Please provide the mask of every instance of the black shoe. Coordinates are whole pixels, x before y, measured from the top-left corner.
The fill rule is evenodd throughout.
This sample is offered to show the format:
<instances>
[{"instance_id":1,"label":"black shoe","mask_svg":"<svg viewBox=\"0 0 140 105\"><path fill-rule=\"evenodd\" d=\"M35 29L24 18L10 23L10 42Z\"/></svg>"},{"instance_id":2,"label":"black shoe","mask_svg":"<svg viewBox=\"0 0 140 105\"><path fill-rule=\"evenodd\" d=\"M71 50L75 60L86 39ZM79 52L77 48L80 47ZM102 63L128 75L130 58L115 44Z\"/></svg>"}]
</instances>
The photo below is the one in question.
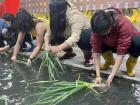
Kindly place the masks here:
<instances>
[{"instance_id":1,"label":"black shoe","mask_svg":"<svg viewBox=\"0 0 140 105\"><path fill-rule=\"evenodd\" d=\"M76 53L72 52L67 52L67 53L63 55L60 59L70 59L76 56Z\"/></svg>"},{"instance_id":2,"label":"black shoe","mask_svg":"<svg viewBox=\"0 0 140 105\"><path fill-rule=\"evenodd\" d=\"M85 60L84 62L84 66L87 67L91 67L93 65L93 61L91 60Z\"/></svg>"}]
</instances>

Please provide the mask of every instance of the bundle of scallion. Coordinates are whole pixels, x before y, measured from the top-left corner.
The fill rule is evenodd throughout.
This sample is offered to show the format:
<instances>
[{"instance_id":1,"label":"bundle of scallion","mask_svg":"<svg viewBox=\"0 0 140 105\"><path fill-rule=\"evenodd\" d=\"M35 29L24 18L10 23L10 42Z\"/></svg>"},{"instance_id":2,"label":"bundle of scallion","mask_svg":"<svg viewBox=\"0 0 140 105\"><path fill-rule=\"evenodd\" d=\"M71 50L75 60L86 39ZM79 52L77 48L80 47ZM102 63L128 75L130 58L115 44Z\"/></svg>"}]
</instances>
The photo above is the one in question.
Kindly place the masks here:
<instances>
[{"instance_id":1,"label":"bundle of scallion","mask_svg":"<svg viewBox=\"0 0 140 105\"><path fill-rule=\"evenodd\" d=\"M37 77L38 78L42 69L44 68L42 67L46 67L48 71L49 78L51 81L55 80L55 76L59 77L59 73L58 70L62 71L63 72L64 71L62 66L58 57L51 53L47 51L44 51L42 54L42 59L41 63Z\"/></svg>"},{"instance_id":2,"label":"bundle of scallion","mask_svg":"<svg viewBox=\"0 0 140 105\"><path fill-rule=\"evenodd\" d=\"M83 89L88 89L94 91L95 94L98 94L98 92L93 89L93 87L97 87L100 85L93 83L89 83L77 80L76 82L65 82L67 81L60 82L56 82L52 84L53 85L46 87L48 86L36 86L38 87L31 86L31 88L35 87L34 88L44 89L44 91L39 92L30 94L29 98L30 97L38 97L36 101L33 103L31 104L34 105L56 105L61 102L63 101L70 96L78 92Z\"/></svg>"},{"instance_id":3,"label":"bundle of scallion","mask_svg":"<svg viewBox=\"0 0 140 105\"><path fill-rule=\"evenodd\" d=\"M58 70L63 72L64 71L62 66L58 57L51 53L47 51L43 51L45 52L42 52L42 54L34 59L33 60L34 64L36 61L37 60L41 58L42 60L40 65L39 70L37 77L38 80L40 73L43 68L46 68L48 70L49 80L51 81L55 80L56 75L58 77L59 77L59 73ZM16 60L16 63L25 64L27 64L27 59L23 58L25 59L20 60Z\"/></svg>"}]
</instances>

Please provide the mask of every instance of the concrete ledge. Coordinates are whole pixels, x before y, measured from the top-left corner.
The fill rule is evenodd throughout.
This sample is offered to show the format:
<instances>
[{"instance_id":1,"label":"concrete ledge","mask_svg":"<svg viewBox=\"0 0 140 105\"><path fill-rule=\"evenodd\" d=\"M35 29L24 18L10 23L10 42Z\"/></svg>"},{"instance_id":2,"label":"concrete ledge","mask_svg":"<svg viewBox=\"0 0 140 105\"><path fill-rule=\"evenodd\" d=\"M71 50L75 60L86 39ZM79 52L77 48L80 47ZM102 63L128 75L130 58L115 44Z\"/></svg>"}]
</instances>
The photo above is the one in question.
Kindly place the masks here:
<instances>
[{"instance_id":1,"label":"concrete ledge","mask_svg":"<svg viewBox=\"0 0 140 105\"><path fill-rule=\"evenodd\" d=\"M67 61L62 61L62 65L63 64L69 67L70 67L70 66L76 70L73 71L79 71L77 70L81 71L79 70L83 71L88 72L93 72L95 75L96 72L94 68L92 67L85 67L79 64L73 64L73 62ZM129 80L133 81L140 82L140 78L138 77L131 77L127 76L126 72L125 72L122 70L120 71L116 74L116 78L117 77ZM108 70L102 71L101 72L102 77L103 76L107 76L111 73L111 69Z\"/></svg>"},{"instance_id":2,"label":"concrete ledge","mask_svg":"<svg viewBox=\"0 0 140 105\"><path fill-rule=\"evenodd\" d=\"M77 46L75 47L74 48L74 53L75 51L77 56L72 59L64 60L63 59L62 64L66 65L66 66L75 68L75 70L80 70L88 72L93 72L95 75L95 68L93 64L93 67L84 67L82 62L84 61L83 54ZM127 76L126 71L125 64L128 57L127 55L124 59L124 60L119 71L116 75L116 77L122 78L133 81L140 82L140 61L139 59L136 67L135 66L136 72L136 77L131 77ZM110 70L105 70L103 71L102 69L101 73L103 76L106 75L108 76L111 72L111 68ZM29 53L20 53L21 55L26 56L28 56L32 53L27 52ZM101 59L101 62L104 63L104 61L105 60Z\"/></svg>"}]
</instances>

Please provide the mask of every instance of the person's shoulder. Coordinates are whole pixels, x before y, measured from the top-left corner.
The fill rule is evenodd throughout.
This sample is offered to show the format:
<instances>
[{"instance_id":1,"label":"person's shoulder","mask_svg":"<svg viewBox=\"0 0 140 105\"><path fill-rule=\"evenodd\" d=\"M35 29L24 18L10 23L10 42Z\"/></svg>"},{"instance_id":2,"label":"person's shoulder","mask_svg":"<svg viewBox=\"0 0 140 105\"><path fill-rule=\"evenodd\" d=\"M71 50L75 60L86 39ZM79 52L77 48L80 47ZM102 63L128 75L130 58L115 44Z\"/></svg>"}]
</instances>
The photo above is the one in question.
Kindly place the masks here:
<instances>
[{"instance_id":1,"label":"person's shoulder","mask_svg":"<svg viewBox=\"0 0 140 105\"><path fill-rule=\"evenodd\" d=\"M48 30L49 28L49 27L46 23L42 22L40 22L36 24L36 29L43 29Z\"/></svg>"},{"instance_id":2,"label":"person's shoulder","mask_svg":"<svg viewBox=\"0 0 140 105\"><path fill-rule=\"evenodd\" d=\"M67 2L69 6L74 6L74 5L70 0L66 0L66 2Z\"/></svg>"},{"instance_id":3,"label":"person's shoulder","mask_svg":"<svg viewBox=\"0 0 140 105\"><path fill-rule=\"evenodd\" d=\"M80 12L77 8L72 2L68 1L67 0L68 5L67 8L67 12L72 13L76 12Z\"/></svg>"}]
</instances>

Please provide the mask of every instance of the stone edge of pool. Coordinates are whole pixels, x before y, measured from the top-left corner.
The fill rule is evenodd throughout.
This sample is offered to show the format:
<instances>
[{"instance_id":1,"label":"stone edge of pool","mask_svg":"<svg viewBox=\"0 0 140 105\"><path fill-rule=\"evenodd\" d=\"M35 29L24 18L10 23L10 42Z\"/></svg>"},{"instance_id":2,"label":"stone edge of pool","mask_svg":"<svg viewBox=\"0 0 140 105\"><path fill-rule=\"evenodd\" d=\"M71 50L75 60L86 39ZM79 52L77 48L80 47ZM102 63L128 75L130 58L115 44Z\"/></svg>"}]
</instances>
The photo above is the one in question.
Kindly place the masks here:
<instances>
[{"instance_id":1,"label":"stone edge of pool","mask_svg":"<svg viewBox=\"0 0 140 105\"><path fill-rule=\"evenodd\" d=\"M74 60L76 59L76 58L72 59L66 60L62 60L62 64L63 64L70 67L70 66L76 69L76 70L80 70L84 71L91 72L95 73L95 69L94 66L90 67L85 67L80 63L82 62ZM137 77L131 77L127 76L126 72L123 70L119 70L119 71L116 75L116 77L122 78L128 80L135 81L136 82L140 82L140 78L136 76ZM102 76L109 75L111 71L111 69L109 70L105 70L103 71L102 69L101 74ZM26 57L30 55L30 53L20 53L20 55L25 56L26 56Z\"/></svg>"}]
</instances>

